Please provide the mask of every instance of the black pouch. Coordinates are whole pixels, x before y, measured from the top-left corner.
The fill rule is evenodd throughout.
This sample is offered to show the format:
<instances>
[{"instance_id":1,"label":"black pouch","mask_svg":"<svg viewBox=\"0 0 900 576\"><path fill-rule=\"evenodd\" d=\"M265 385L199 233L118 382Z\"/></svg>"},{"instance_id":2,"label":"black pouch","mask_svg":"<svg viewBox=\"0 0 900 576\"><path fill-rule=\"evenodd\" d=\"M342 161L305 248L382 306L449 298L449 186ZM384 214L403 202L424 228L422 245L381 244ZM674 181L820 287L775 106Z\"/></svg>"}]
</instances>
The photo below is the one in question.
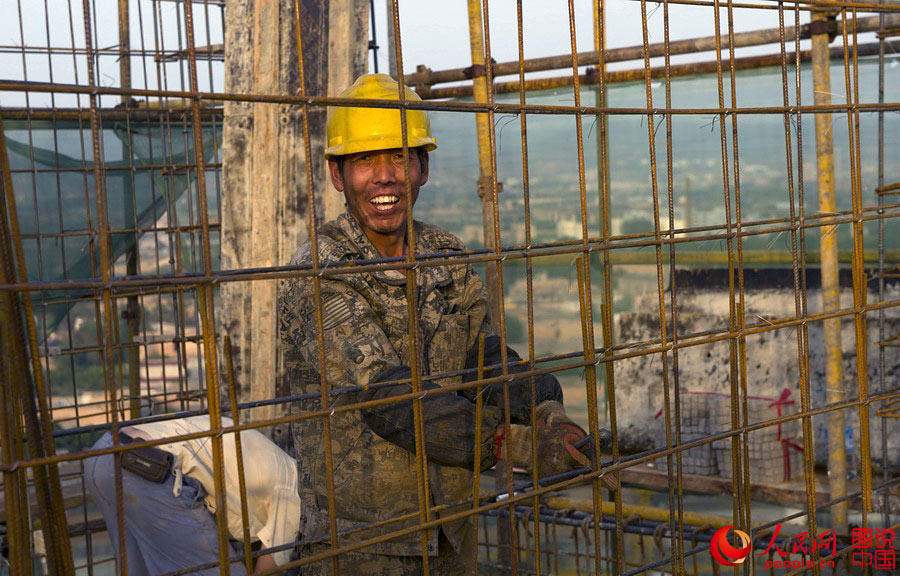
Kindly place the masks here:
<instances>
[{"instance_id":1,"label":"black pouch","mask_svg":"<svg viewBox=\"0 0 900 576\"><path fill-rule=\"evenodd\" d=\"M132 472L151 482L162 483L167 479L174 463L174 455L164 450L154 447L143 447L127 451L122 453L121 464L122 468ZM123 444L131 443L133 439L126 434L120 432L120 438Z\"/></svg>"}]
</instances>

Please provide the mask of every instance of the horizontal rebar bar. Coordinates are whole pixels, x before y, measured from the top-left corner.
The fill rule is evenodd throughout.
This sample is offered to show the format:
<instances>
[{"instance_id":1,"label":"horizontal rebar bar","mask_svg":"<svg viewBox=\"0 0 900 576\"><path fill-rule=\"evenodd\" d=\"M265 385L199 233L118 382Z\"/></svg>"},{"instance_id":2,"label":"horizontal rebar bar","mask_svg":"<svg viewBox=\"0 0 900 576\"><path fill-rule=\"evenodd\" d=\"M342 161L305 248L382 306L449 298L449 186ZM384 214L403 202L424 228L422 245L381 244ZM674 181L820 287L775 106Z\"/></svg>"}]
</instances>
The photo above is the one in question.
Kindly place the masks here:
<instances>
[{"instance_id":1,"label":"horizontal rebar bar","mask_svg":"<svg viewBox=\"0 0 900 576\"><path fill-rule=\"evenodd\" d=\"M662 232L659 241L647 234L611 236L606 242L599 238L592 238L585 244L581 242L554 242L524 246L520 245L504 248L499 256L492 250L471 250L422 254L417 254L414 263L408 263L399 258L377 258L328 264L315 272L310 265L282 266L221 270L207 274L201 273L188 273L165 275L145 275L138 277L114 277L108 281L97 279L0 283L0 291L26 291L88 289L218 283L222 282L319 276L328 277L349 273L389 270L403 270L414 267L457 265L564 255L588 254L595 252L671 244L685 244L754 236L849 223L858 220L844 212L807 216L802 224L710 234L700 237L672 238L677 235L685 235L695 230L691 228ZM873 221L897 217L895 211L900 210L900 204L863 207L861 221ZM890 261L900 260L896 251L888 250L885 255ZM809 251L805 256L808 263L815 263L816 252ZM865 252L866 260L875 259L877 252L870 250ZM703 227L696 230L708 230L712 227ZM746 223L749 229L753 223Z\"/></svg>"},{"instance_id":2,"label":"horizontal rebar bar","mask_svg":"<svg viewBox=\"0 0 900 576\"><path fill-rule=\"evenodd\" d=\"M102 122L125 121L148 121L157 122L162 120L171 121L185 121L192 111L187 107L157 108L135 107L133 108L104 108L99 110ZM5 120L73 121L82 120L89 120L92 113L88 108L56 108L44 109L8 107L1 107L0 116ZM201 118L205 121L221 121L225 114L221 107L204 106L201 110ZM214 167L215 163L210 163L206 165Z\"/></svg>"},{"instance_id":3,"label":"horizontal rebar bar","mask_svg":"<svg viewBox=\"0 0 900 576\"><path fill-rule=\"evenodd\" d=\"M407 101L367 99L364 107L371 108L399 109L454 112L466 113L489 112L510 114L523 113L541 115L660 115L780 115L798 113L872 112L900 110L900 102L784 106L679 108L653 107L610 107L522 104L493 102L483 103L456 101ZM358 99L320 96L303 96L288 94L228 93L182 90L160 90L90 86L74 84L2 80L0 84L0 92L33 92L38 93L131 96L183 98L203 102L221 101L303 105L318 107L363 107Z\"/></svg>"}]
</instances>

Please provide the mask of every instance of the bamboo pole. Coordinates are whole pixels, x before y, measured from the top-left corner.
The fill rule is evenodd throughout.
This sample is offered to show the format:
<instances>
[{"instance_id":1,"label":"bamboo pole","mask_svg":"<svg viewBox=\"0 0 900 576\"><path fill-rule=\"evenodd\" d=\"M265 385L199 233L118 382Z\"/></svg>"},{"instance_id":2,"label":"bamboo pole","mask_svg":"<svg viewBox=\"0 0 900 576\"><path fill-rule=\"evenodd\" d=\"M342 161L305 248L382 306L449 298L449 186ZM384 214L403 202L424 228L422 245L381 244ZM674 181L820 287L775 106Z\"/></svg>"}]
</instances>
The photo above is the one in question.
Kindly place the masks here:
<instances>
[{"instance_id":1,"label":"bamboo pole","mask_svg":"<svg viewBox=\"0 0 900 576\"><path fill-rule=\"evenodd\" d=\"M818 197L820 213L833 213L836 209L834 179L834 157L833 138L831 130L832 114L819 114L815 116ZM831 39L826 29L828 23L835 20L827 14L817 12L812 14L812 22L820 26L823 32L812 35L812 51L814 98L815 105L827 105L831 102L830 57L829 44ZM820 238L822 289L822 308L824 312L840 309L839 257L837 241L836 225L820 227ZM832 499L843 497L846 493L846 456L844 440L845 419L843 411L834 411L828 415L828 470L830 491ZM842 402L844 398L844 387L842 369L841 319L835 318L823 321L824 343L826 358L826 403ZM845 534L847 530L847 502L839 502L832 507L832 526L838 533Z\"/></svg>"},{"instance_id":2,"label":"bamboo pole","mask_svg":"<svg viewBox=\"0 0 900 576\"><path fill-rule=\"evenodd\" d=\"M479 178L477 184L477 192L482 204L483 236L485 249L494 248L493 233L493 211L492 196L490 192L492 167L489 137L489 120L487 112L475 114L478 152ZM487 103L487 84L484 69L485 64L484 53L483 27L480 3L478 0L468 0L470 46L472 62L472 68L479 73L472 79L474 100L479 103ZM486 266L485 271L485 280L489 300L492 324L496 327L501 319L497 296L497 276L492 266Z\"/></svg>"}]
</instances>

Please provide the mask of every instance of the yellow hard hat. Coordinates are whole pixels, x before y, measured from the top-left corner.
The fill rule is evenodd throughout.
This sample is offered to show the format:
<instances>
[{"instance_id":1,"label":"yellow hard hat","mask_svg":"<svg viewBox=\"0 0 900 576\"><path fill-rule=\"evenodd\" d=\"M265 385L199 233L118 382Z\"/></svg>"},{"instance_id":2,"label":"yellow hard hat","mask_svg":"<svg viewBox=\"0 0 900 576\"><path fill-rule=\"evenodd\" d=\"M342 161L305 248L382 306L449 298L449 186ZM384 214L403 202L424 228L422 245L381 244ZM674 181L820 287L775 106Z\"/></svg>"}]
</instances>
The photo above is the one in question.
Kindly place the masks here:
<instances>
[{"instance_id":1,"label":"yellow hard hat","mask_svg":"<svg viewBox=\"0 0 900 576\"><path fill-rule=\"evenodd\" d=\"M387 108L364 108L337 106L328 109L326 158L368 151L402 148L402 136L399 109ZM366 74L359 77L353 84L338 96L342 98L392 100L399 100L399 84L386 74ZM406 110L408 147L424 147L426 151L434 150L437 146L431 134L428 116L424 110ZM409 88L405 87L406 101L421 101L420 97Z\"/></svg>"}]
</instances>

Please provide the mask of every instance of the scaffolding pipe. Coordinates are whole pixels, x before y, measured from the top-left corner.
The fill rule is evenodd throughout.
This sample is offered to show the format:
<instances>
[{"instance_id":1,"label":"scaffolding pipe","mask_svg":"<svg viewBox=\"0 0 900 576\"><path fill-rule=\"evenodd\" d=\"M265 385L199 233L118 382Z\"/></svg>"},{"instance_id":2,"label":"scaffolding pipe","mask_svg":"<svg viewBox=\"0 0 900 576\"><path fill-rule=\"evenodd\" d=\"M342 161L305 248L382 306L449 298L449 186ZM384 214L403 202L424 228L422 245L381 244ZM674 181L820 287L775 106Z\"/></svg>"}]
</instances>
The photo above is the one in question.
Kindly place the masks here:
<instances>
[{"instance_id":1,"label":"scaffolding pipe","mask_svg":"<svg viewBox=\"0 0 900 576\"><path fill-rule=\"evenodd\" d=\"M815 119L819 212L826 214L835 212L834 157L831 114L817 113ZM829 29L836 23L833 14L815 12L811 15L812 22L821 32L812 35L812 50L814 102L816 106L831 104ZM837 225L820 227L821 277L822 312L840 309L839 259ZM845 419L843 411L834 411L828 415L828 471L830 495L832 499L842 498L846 493L846 455L844 439ZM838 403L844 400L844 387L842 371L842 357L841 318L823 320L824 343L826 362L826 403ZM847 534L847 502L839 502L832 509L832 526L838 533Z\"/></svg>"},{"instance_id":2,"label":"scaffolding pipe","mask_svg":"<svg viewBox=\"0 0 900 576\"><path fill-rule=\"evenodd\" d=\"M469 97L473 95L473 85L463 85L435 88L425 86L417 88L417 94L424 100ZM694 62L669 66L669 77L681 77L715 73L719 62L713 61ZM734 70L748 70L781 65L782 57L780 53L736 58L734 62ZM545 90L571 86L574 82L572 75L554 77L530 79L524 82L525 91ZM606 71L605 83L622 83L644 81L646 72L644 67L622 70ZM596 68L589 67L579 77L579 84L584 85L599 85L599 73ZM515 93L519 91L519 80L497 83L493 87L496 94ZM873 56L879 53L879 43L874 42L858 46L858 56ZM665 67L654 67L649 70L651 78L663 78L665 74ZM838 59L843 57L843 50L840 46L830 50L831 58ZM810 51L801 51L801 61L808 62L811 56ZM792 61L796 58L794 52L787 52L786 57ZM722 67L730 66L730 60L722 59ZM900 45L895 46L891 43L886 43L900 53ZM597 107L606 107L598 101Z\"/></svg>"},{"instance_id":3,"label":"scaffolding pipe","mask_svg":"<svg viewBox=\"0 0 900 576\"><path fill-rule=\"evenodd\" d=\"M477 79L479 70L474 61L472 67L433 71L426 68L408 76L407 83L411 86L419 87L452 82L460 82ZM712 51L716 49L716 35L701 38L672 41L667 44L662 42L647 45L648 58L663 57L667 53L671 56ZM778 43L782 38L782 30L777 28L763 30L734 33L733 40L735 48ZM528 59L524 61L525 73L571 68L573 58L569 54L556 56ZM644 60L644 45L636 46L608 49L602 55L606 64L634 60ZM493 65L494 78L519 73L519 61L510 61ZM858 19L856 29L858 34L879 30L879 16ZM579 67L596 65L600 56L597 51L577 53L577 63ZM900 14L884 15L884 27L900 27ZM783 30L783 41L788 42L795 40L796 28L786 26ZM811 23L800 26L800 39L806 39L811 37ZM842 24L838 23L837 33L841 32Z\"/></svg>"}]
</instances>

